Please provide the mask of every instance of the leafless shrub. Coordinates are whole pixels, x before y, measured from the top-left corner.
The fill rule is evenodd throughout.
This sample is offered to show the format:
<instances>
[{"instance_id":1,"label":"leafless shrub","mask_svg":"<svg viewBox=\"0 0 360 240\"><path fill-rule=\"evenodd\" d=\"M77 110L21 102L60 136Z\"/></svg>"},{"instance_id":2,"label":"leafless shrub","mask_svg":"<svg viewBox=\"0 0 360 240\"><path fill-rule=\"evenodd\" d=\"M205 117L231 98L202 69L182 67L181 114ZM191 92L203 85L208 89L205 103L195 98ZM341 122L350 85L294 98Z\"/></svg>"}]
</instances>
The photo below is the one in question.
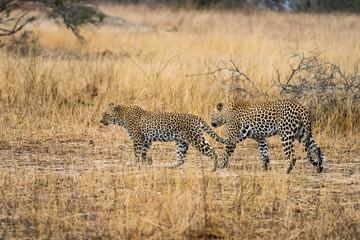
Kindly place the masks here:
<instances>
[{"instance_id":1,"label":"leafless shrub","mask_svg":"<svg viewBox=\"0 0 360 240\"><path fill-rule=\"evenodd\" d=\"M352 72L346 73L339 65L325 61L320 57L321 53L313 51L311 56L305 56L305 54L292 49L291 56L289 60L291 71L289 75L284 78L280 75L279 70L276 71L277 75L274 81L274 85L279 88L281 96L296 100L307 105L312 112L320 110L324 119L328 118L330 112L338 111L342 109L340 112L343 117L347 118L350 114L358 119L359 114L360 96L360 74L359 67L355 67Z\"/></svg>"}]
</instances>

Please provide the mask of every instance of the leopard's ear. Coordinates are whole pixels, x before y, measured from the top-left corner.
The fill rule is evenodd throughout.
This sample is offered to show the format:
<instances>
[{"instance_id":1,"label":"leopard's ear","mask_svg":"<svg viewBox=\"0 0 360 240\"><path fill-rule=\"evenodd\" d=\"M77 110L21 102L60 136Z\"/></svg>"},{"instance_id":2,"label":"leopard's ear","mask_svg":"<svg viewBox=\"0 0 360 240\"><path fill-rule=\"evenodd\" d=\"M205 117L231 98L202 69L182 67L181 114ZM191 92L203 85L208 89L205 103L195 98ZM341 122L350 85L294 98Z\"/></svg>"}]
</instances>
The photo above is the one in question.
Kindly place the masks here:
<instances>
[{"instance_id":1,"label":"leopard's ear","mask_svg":"<svg viewBox=\"0 0 360 240\"><path fill-rule=\"evenodd\" d=\"M220 111L223 109L223 103L219 103L217 106L217 110Z\"/></svg>"},{"instance_id":2,"label":"leopard's ear","mask_svg":"<svg viewBox=\"0 0 360 240\"><path fill-rule=\"evenodd\" d=\"M113 102L108 105L110 106L114 106L114 103Z\"/></svg>"},{"instance_id":3,"label":"leopard's ear","mask_svg":"<svg viewBox=\"0 0 360 240\"><path fill-rule=\"evenodd\" d=\"M120 106L121 105L117 104L114 109L114 111L120 111Z\"/></svg>"}]
</instances>

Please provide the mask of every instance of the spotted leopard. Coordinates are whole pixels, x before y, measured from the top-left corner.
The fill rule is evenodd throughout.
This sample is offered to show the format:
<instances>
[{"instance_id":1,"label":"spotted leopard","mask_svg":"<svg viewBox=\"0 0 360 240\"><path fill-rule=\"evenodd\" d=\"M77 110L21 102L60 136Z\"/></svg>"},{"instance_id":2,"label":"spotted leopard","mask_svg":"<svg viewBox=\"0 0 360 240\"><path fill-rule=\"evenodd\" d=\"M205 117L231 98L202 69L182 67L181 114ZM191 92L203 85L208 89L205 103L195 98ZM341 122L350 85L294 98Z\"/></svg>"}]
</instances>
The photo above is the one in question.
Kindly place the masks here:
<instances>
[{"instance_id":1,"label":"spotted leopard","mask_svg":"<svg viewBox=\"0 0 360 240\"><path fill-rule=\"evenodd\" d=\"M165 165L166 167L173 168L182 165L185 160L185 155L190 144L205 155L209 157L213 160L213 166L212 170L216 171L217 165L217 153L209 144L205 138L203 132L207 133L218 142L227 144L231 144L230 141L220 138L209 126L203 119L195 115L191 114L156 112L146 111L137 106L116 105L111 102L108 107L103 113L101 123L105 125L113 124L121 126L125 128L133 142L135 157L135 163L139 162L140 157L151 165L152 163L152 158L146 155L153 141L160 141L165 142L172 141L176 141L177 161Z\"/></svg>"},{"instance_id":2,"label":"spotted leopard","mask_svg":"<svg viewBox=\"0 0 360 240\"><path fill-rule=\"evenodd\" d=\"M212 119L211 123L213 127L218 127L225 124L229 140L235 141L235 144L227 145L222 161L219 163L219 167L225 167L229 161L229 157L233 154L236 147L236 143L240 142L247 138L253 139L257 141L263 169L268 169L270 165L268 146L266 139L271 136L279 134L282 142L282 146L288 161L287 173L290 173L294 166L296 161L294 157L294 139L298 140L304 147L308 159L316 168L319 173L323 171L323 161L325 161L325 157L317 146L311 132L311 122L308 113L302 105L290 100L281 100L271 102L255 103L248 101L244 101L224 103L219 103L212 114ZM315 157L314 161L312 153Z\"/></svg>"}]
</instances>

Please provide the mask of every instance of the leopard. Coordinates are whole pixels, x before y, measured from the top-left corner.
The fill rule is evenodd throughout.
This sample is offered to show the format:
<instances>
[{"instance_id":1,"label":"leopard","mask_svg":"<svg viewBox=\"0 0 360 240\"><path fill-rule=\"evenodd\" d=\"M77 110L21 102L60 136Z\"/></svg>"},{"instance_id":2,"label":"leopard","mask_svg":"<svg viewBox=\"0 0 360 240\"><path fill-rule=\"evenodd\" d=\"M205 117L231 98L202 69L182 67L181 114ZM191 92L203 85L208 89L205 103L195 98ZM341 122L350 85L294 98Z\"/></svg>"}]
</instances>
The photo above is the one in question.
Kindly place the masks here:
<instances>
[{"instance_id":1,"label":"leopard","mask_svg":"<svg viewBox=\"0 0 360 240\"><path fill-rule=\"evenodd\" d=\"M177 160L171 163L166 163L164 167L171 168L175 168L185 163L185 156L190 145L206 156L212 158L213 164L212 171L216 171L217 165L218 154L210 145L204 136L204 132L217 141L224 144L231 144L233 143L218 136L201 117L187 113L159 112L155 112L147 111L136 105L122 105L110 103L103 113L100 123L106 126L112 124L124 127L127 131L128 135L133 142L135 158L135 165L141 160L152 166L153 159L146 155L153 141L158 141L163 142L176 141L176 146ZM128 165L134 164L129 161Z\"/></svg>"},{"instance_id":2,"label":"leopard","mask_svg":"<svg viewBox=\"0 0 360 240\"><path fill-rule=\"evenodd\" d=\"M313 137L311 120L308 111L301 105L295 101L287 99L280 100L259 102L247 101L232 101L224 103L218 103L211 115L211 126L215 128L225 125L228 139L234 143L225 146L225 152L222 159L219 162L219 169L228 166L229 159L233 154L236 148L236 143L239 143L248 138L257 141L258 148L263 169L266 170L270 169L269 147L266 138L276 135L280 135L282 146L288 162L287 169L288 174L294 168L296 161L294 154L294 143L295 139L301 143L305 149L307 157L311 164L314 165L318 173L323 172L323 163L326 159L317 145Z\"/></svg>"}]
</instances>

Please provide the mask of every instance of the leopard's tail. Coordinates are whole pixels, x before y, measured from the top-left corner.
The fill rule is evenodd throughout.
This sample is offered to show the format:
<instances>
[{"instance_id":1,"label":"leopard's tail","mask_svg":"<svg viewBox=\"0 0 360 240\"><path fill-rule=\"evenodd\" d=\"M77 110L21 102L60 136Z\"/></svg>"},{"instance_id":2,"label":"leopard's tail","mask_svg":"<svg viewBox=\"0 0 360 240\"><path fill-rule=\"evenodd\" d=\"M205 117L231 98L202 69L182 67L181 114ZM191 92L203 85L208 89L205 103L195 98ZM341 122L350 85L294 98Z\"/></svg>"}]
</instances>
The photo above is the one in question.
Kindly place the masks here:
<instances>
[{"instance_id":1,"label":"leopard's tail","mask_svg":"<svg viewBox=\"0 0 360 240\"><path fill-rule=\"evenodd\" d=\"M200 124L203 131L204 131L211 137L218 142L221 143L228 145L233 145L234 143L234 142L227 139L224 139L217 135L204 120L201 119L201 120Z\"/></svg>"},{"instance_id":2,"label":"leopard's tail","mask_svg":"<svg viewBox=\"0 0 360 240\"><path fill-rule=\"evenodd\" d=\"M314 137L312 136L311 123L308 113L305 110L304 113L303 112L299 130L297 132L297 137L303 146L304 146L307 157L312 164L316 167L318 172L320 173L323 169L323 163L326 159L324 155L322 154L321 150L316 144ZM315 161L314 159L312 153L315 155Z\"/></svg>"}]
</instances>

